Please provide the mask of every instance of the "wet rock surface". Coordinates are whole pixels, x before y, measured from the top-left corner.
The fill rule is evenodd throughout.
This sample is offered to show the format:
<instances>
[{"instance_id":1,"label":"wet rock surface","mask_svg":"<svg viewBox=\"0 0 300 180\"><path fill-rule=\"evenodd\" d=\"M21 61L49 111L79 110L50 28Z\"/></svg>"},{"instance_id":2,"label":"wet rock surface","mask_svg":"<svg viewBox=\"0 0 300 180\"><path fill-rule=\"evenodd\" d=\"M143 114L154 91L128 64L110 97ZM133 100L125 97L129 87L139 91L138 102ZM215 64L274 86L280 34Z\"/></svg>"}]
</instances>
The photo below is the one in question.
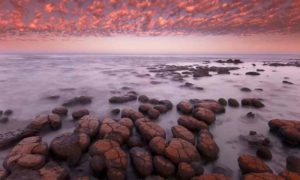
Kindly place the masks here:
<instances>
[{"instance_id":1,"label":"wet rock surface","mask_svg":"<svg viewBox=\"0 0 300 180\"><path fill-rule=\"evenodd\" d=\"M198 131L202 129L208 129L208 125L204 122L194 118L195 117L183 115L179 117L178 121L177 121L179 125L183 126L191 131Z\"/></svg>"},{"instance_id":2,"label":"wet rock surface","mask_svg":"<svg viewBox=\"0 0 300 180\"><path fill-rule=\"evenodd\" d=\"M135 148L130 149L130 154L132 161L133 165L139 174L140 175L143 177L150 176L153 170L153 166L152 157L150 153L146 150L142 148L137 147L133 147Z\"/></svg>"},{"instance_id":3,"label":"wet rock surface","mask_svg":"<svg viewBox=\"0 0 300 180\"><path fill-rule=\"evenodd\" d=\"M155 156L153 159L153 165L156 173L163 177L167 178L175 174L175 166L171 161L167 159L162 156Z\"/></svg>"},{"instance_id":4,"label":"wet rock surface","mask_svg":"<svg viewBox=\"0 0 300 180\"><path fill-rule=\"evenodd\" d=\"M82 105L86 105L91 103L92 101L92 97L88 96L78 96L80 97L75 97L63 103L63 106L72 107L70 106Z\"/></svg>"},{"instance_id":5,"label":"wet rock surface","mask_svg":"<svg viewBox=\"0 0 300 180\"><path fill-rule=\"evenodd\" d=\"M145 118L141 118L136 121L135 124L137 128L144 138L149 141L155 137L160 137L165 138L166 136L165 130L157 124Z\"/></svg>"},{"instance_id":6,"label":"wet rock surface","mask_svg":"<svg viewBox=\"0 0 300 180\"><path fill-rule=\"evenodd\" d=\"M198 107L193 110L193 117L199 120L204 122L209 125L215 122L216 118L214 112L209 109L204 108L200 107Z\"/></svg>"},{"instance_id":7,"label":"wet rock surface","mask_svg":"<svg viewBox=\"0 0 300 180\"><path fill-rule=\"evenodd\" d=\"M109 102L114 104L123 103L124 103L132 101L136 101L138 98L137 99L137 94L133 92L130 92L122 96L114 96L109 99Z\"/></svg>"},{"instance_id":8,"label":"wet rock surface","mask_svg":"<svg viewBox=\"0 0 300 180\"><path fill-rule=\"evenodd\" d=\"M251 155L246 155L248 154L244 155L243 155L238 158L238 163L241 170L243 174L252 173L272 173L272 171L263 161L256 157Z\"/></svg>"},{"instance_id":9,"label":"wet rock surface","mask_svg":"<svg viewBox=\"0 0 300 180\"><path fill-rule=\"evenodd\" d=\"M199 132L197 142L198 140L197 147L197 148L201 155L202 155L208 160L215 160L218 158L219 148L215 141L214 142L213 136L208 130L204 129Z\"/></svg>"},{"instance_id":10,"label":"wet rock surface","mask_svg":"<svg viewBox=\"0 0 300 180\"><path fill-rule=\"evenodd\" d=\"M195 144L195 139L194 134L184 127L180 125L176 125L178 126L174 126L171 128L172 132L174 138L180 138L185 140L193 144Z\"/></svg>"},{"instance_id":11,"label":"wet rock surface","mask_svg":"<svg viewBox=\"0 0 300 180\"><path fill-rule=\"evenodd\" d=\"M86 115L89 115L90 113L88 109L81 109L77 110L72 113L72 117L76 120L77 120Z\"/></svg>"}]
</instances>

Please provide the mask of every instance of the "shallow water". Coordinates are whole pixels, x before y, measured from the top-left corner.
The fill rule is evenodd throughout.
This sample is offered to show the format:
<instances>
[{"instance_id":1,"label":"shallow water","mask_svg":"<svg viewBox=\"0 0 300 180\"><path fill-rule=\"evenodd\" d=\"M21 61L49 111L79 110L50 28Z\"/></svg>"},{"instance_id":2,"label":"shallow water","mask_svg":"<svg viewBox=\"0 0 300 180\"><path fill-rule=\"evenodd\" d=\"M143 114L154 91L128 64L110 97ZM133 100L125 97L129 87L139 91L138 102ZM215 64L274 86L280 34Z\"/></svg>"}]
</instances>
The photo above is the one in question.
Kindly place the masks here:
<instances>
[{"instance_id":1,"label":"shallow water","mask_svg":"<svg viewBox=\"0 0 300 180\"><path fill-rule=\"evenodd\" d=\"M110 115L110 110L114 108L132 107L137 108L139 103L133 102L117 105L108 104L108 99L117 92L123 94L131 90L152 98L171 100L175 106L180 100L195 98L202 99L235 98L239 101L243 98L251 97L256 98L262 98L266 107L261 109L245 108L236 108L226 107L226 114L218 115L215 123L209 127L220 149L219 158L216 162L206 165L206 174L214 164L223 164L234 170L234 178L238 180L239 172L237 160L238 156L248 152L254 155L256 149L240 139L239 135L247 135L251 129L271 139L272 145L273 160L267 162L277 174L285 168L285 160L288 154L300 154L298 149L285 147L277 137L269 133L268 121L274 118L300 120L300 68L294 67L275 67L263 66L263 61L300 59L298 55L238 55L174 56L137 56L63 55L2 55L0 59L0 110L11 109L15 112L9 122L5 124L0 124L0 133L25 126L37 115L50 112L54 107L61 105L65 101L76 96L84 95L93 96L93 102L89 105L84 106L101 119ZM216 75L195 79L191 77L185 78L185 82L191 82L196 86L204 87L203 91L196 90L180 87L184 82L176 82L166 78L155 77L155 73L149 73L147 67L159 64L184 65L233 66L242 68L231 72L231 75ZM166 129L169 139L171 136L171 127L177 124L178 114L175 107L173 110L161 116L157 122ZM73 132L74 124L70 116L63 121L63 126L60 130L43 134L43 139L48 142L54 137L63 132ZM237 65L225 65L213 62L219 59L225 60L229 57L234 58L241 58L245 63ZM246 71L256 71L256 69L265 69L260 76L245 76ZM256 114L256 119L249 119L244 116L251 111ZM0 151L0 157L1 163L9 150ZM244 92L240 91L241 86L251 88L252 92ZM59 94L60 99L50 100L46 97ZM282 83L285 77L295 85L287 85ZM83 106L77 106L69 109L71 112ZM255 91L254 88L262 88L264 91ZM151 84L151 81L158 81L160 84ZM141 76L148 73L152 76ZM212 63L206 64L207 59ZM253 61L257 66L252 66ZM237 72L241 75L233 75Z\"/></svg>"}]
</instances>

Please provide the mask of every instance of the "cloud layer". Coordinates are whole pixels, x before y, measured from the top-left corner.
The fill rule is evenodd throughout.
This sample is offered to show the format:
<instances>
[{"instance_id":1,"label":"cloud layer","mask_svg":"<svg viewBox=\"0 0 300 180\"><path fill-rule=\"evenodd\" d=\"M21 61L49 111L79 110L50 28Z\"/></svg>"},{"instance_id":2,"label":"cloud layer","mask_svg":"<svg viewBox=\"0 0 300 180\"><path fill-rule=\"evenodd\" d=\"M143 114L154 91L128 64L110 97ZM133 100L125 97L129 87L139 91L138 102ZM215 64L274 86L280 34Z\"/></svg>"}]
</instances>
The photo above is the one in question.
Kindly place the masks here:
<instances>
[{"instance_id":1,"label":"cloud layer","mask_svg":"<svg viewBox=\"0 0 300 180\"><path fill-rule=\"evenodd\" d=\"M187 35L208 34L212 35L223 34L247 35L261 33L281 33L285 34L294 33L300 33L300 0L272 0L268 1L260 0L244 0L240 1L230 0L165 0L70 0L0 0L0 37L4 38L21 37L25 37L29 35L37 36L41 38L96 36L109 36L121 34L141 36L176 35Z\"/></svg>"}]
</instances>

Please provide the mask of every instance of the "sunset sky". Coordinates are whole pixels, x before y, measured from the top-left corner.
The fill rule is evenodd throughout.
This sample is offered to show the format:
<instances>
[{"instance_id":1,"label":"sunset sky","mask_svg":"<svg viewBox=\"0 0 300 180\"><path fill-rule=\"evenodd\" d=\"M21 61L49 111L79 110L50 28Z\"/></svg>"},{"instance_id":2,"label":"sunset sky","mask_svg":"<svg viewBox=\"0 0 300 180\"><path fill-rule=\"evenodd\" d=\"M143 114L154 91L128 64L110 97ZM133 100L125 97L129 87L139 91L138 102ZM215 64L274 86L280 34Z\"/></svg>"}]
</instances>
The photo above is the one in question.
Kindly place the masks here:
<instances>
[{"instance_id":1,"label":"sunset sky","mask_svg":"<svg viewBox=\"0 0 300 180\"><path fill-rule=\"evenodd\" d=\"M75 53L144 53L172 53L181 54L190 53L194 54L207 53L300 53L300 0L245 0L241 1L223 0L114 0L0 0L0 53Z\"/></svg>"}]
</instances>

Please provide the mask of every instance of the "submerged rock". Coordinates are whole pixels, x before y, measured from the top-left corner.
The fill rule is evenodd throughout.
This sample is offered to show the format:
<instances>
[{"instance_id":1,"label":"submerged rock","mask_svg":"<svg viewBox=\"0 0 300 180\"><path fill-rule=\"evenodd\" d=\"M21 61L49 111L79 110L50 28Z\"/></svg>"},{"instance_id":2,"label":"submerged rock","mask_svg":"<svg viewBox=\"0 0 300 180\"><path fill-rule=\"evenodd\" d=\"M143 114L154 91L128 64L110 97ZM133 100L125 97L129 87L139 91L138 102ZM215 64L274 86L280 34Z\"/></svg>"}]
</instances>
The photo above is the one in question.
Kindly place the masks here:
<instances>
[{"instance_id":1,"label":"submerged rock","mask_svg":"<svg viewBox=\"0 0 300 180\"><path fill-rule=\"evenodd\" d=\"M57 114L61 116L63 116L67 115L68 111L68 109L66 107L62 106L58 107L57 107L52 110L52 113Z\"/></svg>"},{"instance_id":2,"label":"submerged rock","mask_svg":"<svg viewBox=\"0 0 300 180\"><path fill-rule=\"evenodd\" d=\"M262 159L267 160L271 160L272 158L272 154L269 148L264 146L259 146L256 152L256 155Z\"/></svg>"},{"instance_id":3,"label":"submerged rock","mask_svg":"<svg viewBox=\"0 0 300 180\"><path fill-rule=\"evenodd\" d=\"M265 106L259 99L251 98L245 98L241 100L242 107L243 106L251 106L257 108L261 108Z\"/></svg>"},{"instance_id":4,"label":"submerged rock","mask_svg":"<svg viewBox=\"0 0 300 180\"><path fill-rule=\"evenodd\" d=\"M260 73L253 71L251 72L247 72L244 74L249 75L255 76L260 75Z\"/></svg>"},{"instance_id":5,"label":"submerged rock","mask_svg":"<svg viewBox=\"0 0 300 180\"><path fill-rule=\"evenodd\" d=\"M272 171L263 161L256 157L251 155L246 155L248 154L244 155L243 155L238 158L238 163L241 170L243 174L252 173L272 173Z\"/></svg>"},{"instance_id":6,"label":"submerged rock","mask_svg":"<svg viewBox=\"0 0 300 180\"><path fill-rule=\"evenodd\" d=\"M120 96L114 96L109 99L109 102L114 104L123 103L129 102L131 101L135 101L137 100L137 96L136 93L127 93L126 95Z\"/></svg>"},{"instance_id":7,"label":"submerged rock","mask_svg":"<svg viewBox=\"0 0 300 180\"><path fill-rule=\"evenodd\" d=\"M201 107L204 108L208 109L212 111L217 114L225 113L225 108L220 104L216 101L214 100L199 100L195 99L197 100L190 100L195 103L195 108Z\"/></svg>"},{"instance_id":8,"label":"submerged rock","mask_svg":"<svg viewBox=\"0 0 300 180\"><path fill-rule=\"evenodd\" d=\"M227 104L227 103L226 99L222 98L219 98L218 100L219 104L223 105L221 106L226 106Z\"/></svg>"},{"instance_id":9,"label":"submerged rock","mask_svg":"<svg viewBox=\"0 0 300 180\"><path fill-rule=\"evenodd\" d=\"M286 160L286 164L287 170L294 172L300 173L300 157L294 156L295 155L292 155L288 156Z\"/></svg>"},{"instance_id":10,"label":"submerged rock","mask_svg":"<svg viewBox=\"0 0 300 180\"><path fill-rule=\"evenodd\" d=\"M76 120L81 118L86 115L89 115L90 113L88 109L80 109L76 111L75 110L72 114L72 117Z\"/></svg>"},{"instance_id":11,"label":"submerged rock","mask_svg":"<svg viewBox=\"0 0 300 180\"><path fill-rule=\"evenodd\" d=\"M124 108L121 112L121 117L124 118L129 118L134 121L136 121L136 120L144 117L145 116L141 113L132 109L128 108Z\"/></svg>"},{"instance_id":12,"label":"submerged rock","mask_svg":"<svg viewBox=\"0 0 300 180\"><path fill-rule=\"evenodd\" d=\"M63 102L63 106L68 106L83 105L90 104L92 101L92 97L88 96L78 96L80 97L75 97L69 100L64 103Z\"/></svg>"}]
</instances>

